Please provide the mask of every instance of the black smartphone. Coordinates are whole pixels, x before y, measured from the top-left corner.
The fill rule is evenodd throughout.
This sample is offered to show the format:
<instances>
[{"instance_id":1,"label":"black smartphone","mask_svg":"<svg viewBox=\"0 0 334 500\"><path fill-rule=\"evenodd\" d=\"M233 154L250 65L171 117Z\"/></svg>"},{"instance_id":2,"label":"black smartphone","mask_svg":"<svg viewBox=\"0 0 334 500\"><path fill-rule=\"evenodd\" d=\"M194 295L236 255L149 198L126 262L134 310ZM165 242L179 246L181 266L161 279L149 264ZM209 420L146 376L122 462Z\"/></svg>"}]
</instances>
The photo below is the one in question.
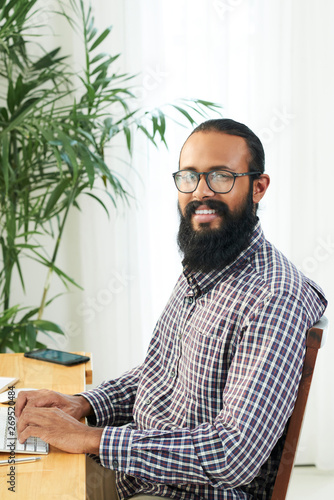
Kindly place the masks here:
<instances>
[{"instance_id":1,"label":"black smartphone","mask_svg":"<svg viewBox=\"0 0 334 500\"><path fill-rule=\"evenodd\" d=\"M53 349L38 349L25 353L24 356L26 357L44 361L50 362L67 366L71 366L89 361L90 357Z\"/></svg>"}]
</instances>

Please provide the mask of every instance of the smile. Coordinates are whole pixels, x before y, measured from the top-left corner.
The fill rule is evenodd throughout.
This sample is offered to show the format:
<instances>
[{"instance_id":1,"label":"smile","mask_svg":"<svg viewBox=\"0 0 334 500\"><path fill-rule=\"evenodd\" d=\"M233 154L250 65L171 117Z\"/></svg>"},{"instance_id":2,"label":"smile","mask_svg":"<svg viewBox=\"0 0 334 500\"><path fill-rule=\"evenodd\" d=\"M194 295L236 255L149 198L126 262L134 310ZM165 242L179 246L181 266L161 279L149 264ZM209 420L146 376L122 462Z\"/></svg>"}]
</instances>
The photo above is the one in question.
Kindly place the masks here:
<instances>
[{"instance_id":1,"label":"smile","mask_svg":"<svg viewBox=\"0 0 334 500\"><path fill-rule=\"evenodd\" d=\"M204 215L215 214L216 212L216 210L196 210L195 213L197 215Z\"/></svg>"}]
</instances>

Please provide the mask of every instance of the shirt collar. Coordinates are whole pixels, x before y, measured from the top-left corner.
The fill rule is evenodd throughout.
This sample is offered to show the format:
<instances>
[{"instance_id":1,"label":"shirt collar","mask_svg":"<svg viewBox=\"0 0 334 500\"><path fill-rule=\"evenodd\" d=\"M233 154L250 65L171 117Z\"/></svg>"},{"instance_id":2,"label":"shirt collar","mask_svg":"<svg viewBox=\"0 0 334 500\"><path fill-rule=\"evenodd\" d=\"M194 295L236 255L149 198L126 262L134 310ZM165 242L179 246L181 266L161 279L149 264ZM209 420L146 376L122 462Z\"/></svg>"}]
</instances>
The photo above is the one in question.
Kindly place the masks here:
<instances>
[{"instance_id":1,"label":"shirt collar","mask_svg":"<svg viewBox=\"0 0 334 500\"><path fill-rule=\"evenodd\" d=\"M203 294L217 282L226 278L238 268L245 265L245 261L250 261L252 257L263 244L265 240L263 232L259 221L258 221L252 234L250 242L247 248L240 253L236 259L222 270L218 271L214 270L207 273L197 272L193 272L186 266L184 267L183 272L188 284L192 290L194 296L197 297Z\"/></svg>"}]
</instances>

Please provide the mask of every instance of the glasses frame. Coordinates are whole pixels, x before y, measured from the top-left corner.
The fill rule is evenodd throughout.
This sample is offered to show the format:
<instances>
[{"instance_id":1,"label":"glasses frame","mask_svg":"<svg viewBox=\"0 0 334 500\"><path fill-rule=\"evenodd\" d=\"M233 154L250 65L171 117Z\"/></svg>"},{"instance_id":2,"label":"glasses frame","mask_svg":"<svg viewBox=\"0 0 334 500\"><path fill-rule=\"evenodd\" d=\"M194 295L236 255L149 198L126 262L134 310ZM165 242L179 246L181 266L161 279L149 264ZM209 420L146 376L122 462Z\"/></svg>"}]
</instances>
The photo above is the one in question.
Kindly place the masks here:
<instances>
[{"instance_id":1,"label":"glasses frame","mask_svg":"<svg viewBox=\"0 0 334 500\"><path fill-rule=\"evenodd\" d=\"M196 172L198 171L183 169L185 170L179 170L171 175L173 176L175 185L179 192L186 194L190 194L196 191L200 180L200 176L204 174L207 185L212 192L219 194L226 194L230 192L234 188L236 178L239 177L256 175L260 175L263 173L258 171L254 172L238 173L231 172L226 170L216 169L218 170L212 170L208 172ZM209 181L208 176L214 172L225 172L233 176L233 182L231 188L227 191L217 191L212 188ZM181 172L190 172L197 177L197 181L196 186L193 190L189 191L181 191L177 185L176 176Z\"/></svg>"}]
</instances>

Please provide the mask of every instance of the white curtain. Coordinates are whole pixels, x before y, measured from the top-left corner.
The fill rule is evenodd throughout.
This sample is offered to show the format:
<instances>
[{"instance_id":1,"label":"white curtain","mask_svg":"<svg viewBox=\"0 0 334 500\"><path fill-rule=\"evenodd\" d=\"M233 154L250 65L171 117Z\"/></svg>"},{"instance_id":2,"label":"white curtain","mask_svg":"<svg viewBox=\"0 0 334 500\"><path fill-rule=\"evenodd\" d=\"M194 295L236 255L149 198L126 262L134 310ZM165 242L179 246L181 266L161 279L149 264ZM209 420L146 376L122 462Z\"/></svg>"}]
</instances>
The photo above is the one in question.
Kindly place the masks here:
<instances>
[{"instance_id":1,"label":"white curtain","mask_svg":"<svg viewBox=\"0 0 334 500\"><path fill-rule=\"evenodd\" d=\"M222 115L247 123L262 139L267 155L267 171L271 177L271 185L261 206L260 217L267 237L307 274L323 287L330 302L327 315L330 320L333 315L334 288L331 278L334 274L333 186L332 119L334 112L333 80L334 6L331 0L161 0L94 0L93 5L98 24L102 27L112 24L113 30L107 50L123 55L117 64L121 70L140 74L135 81L135 92L144 107L171 101L176 97L196 97L222 103ZM168 134L169 150L161 146L157 152L138 136L133 157L134 171L118 161L117 168L122 168L133 188L136 198L130 208L120 205L108 220L101 208L88 201L82 202L82 214L73 213L62 250L62 262L84 288L84 292L73 292L58 301L56 313L68 336L57 347L93 352L94 384L118 375L142 361L155 323L180 271L180 260L175 241L178 222L176 211L176 194L171 175L177 168L179 150L190 130L170 125ZM314 463L324 469L334 468L333 391L332 387L334 347L330 330L327 344L320 355L298 455L298 463ZM116 146L112 157L123 158L122 148Z\"/></svg>"}]
</instances>

